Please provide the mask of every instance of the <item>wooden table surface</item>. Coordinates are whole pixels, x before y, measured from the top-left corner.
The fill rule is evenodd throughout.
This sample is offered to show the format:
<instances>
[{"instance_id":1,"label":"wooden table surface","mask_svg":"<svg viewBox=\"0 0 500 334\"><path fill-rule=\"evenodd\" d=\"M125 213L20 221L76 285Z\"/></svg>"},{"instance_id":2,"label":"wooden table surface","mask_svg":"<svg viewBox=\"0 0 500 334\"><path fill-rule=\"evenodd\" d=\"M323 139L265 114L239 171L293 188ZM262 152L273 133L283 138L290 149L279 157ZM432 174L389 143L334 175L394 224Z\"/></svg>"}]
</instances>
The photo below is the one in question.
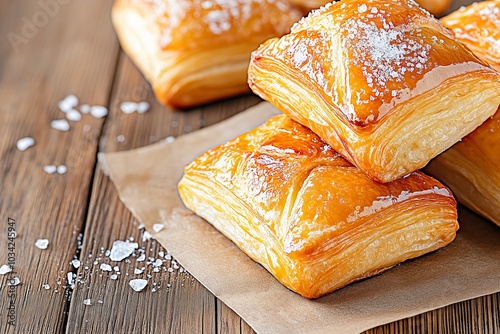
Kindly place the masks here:
<instances>
[{"instance_id":1,"label":"wooden table surface","mask_svg":"<svg viewBox=\"0 0 500 334\"><path fill-rule=\"evenodd\" d=\"M170 111L156 102L149 85L121 50L110 21L111 0L1 0L0 5L0 187L0 265L12 262L15 272L0 276L0 333L253 333L252 329L231 310L209 292L196 280L166 256L157 268L151 263L168 252L152 239L148 240L131 214L120 201L113 185L103 173L96 157L98 152L120 151L147 145L170 136L178 136L218 122L261 101L253 95L242 96L184 112ZM499 293L463 302L373 329L366 333L500 333ZM50 121L65 118L56 104L69 94L77 95L80 104L101 105L110 108L107 117L98 118L85 114L80 122L70 122L71 128L65 132L51 128ZM139 248L130 259L115 264L120 273L115 281L102 265L111 263L106 253L114 241L132 239L138 242ZM152 107L147 113L126 115L118 108L122 101L149 101ZM128 282L133 278L147 276L151 287L139 293L132 290ZM32 136L37 143L22 153L16 147L17 139ZM48 165L66 165L66 174L47 174L43 168ZM17 234L14 245L8 241L9 219ZM35 247L36 239L48 239L48 248L44 250ZM6 283L14 274L20 279L20 285L9 287ZM134 274L134 268L146 267L143 274ZM15 318L15 326L8 323L9 311ZM76 282L72 290L68 281L68 273ZM70 264L73 259L80 259L79 269ZM139 262L136 255L146 254L146 261ZM455 2L453 8L471 1Z\"/></svg>"}]
</instances>

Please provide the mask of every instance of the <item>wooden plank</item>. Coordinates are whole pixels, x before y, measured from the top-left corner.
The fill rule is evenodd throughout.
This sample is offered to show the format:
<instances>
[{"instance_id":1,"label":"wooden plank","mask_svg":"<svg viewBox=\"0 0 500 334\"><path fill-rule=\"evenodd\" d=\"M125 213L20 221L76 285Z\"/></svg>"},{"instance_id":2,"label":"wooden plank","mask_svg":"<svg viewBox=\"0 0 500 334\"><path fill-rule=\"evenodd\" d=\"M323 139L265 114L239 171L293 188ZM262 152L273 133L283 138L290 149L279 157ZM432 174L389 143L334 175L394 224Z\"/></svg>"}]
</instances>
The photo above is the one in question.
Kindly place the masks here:
<instances>
[{"instance_id":1,"label":"wooden plank","mask_svg":"<svg viewBox=\"0 0 500 334\"><path fill-rule=\"evenodd\" d=\"M144 273L133 276L133 270L143 265L133 255L128 262L112 262L102 253L101 248L109 249L114 241L131 238L138 240L139 248L156 260L161 252L167 252L155 241L142 242L143 231L137 229L137 224L129 212L119 200L113 185L98 167L90 201L89 219L86 226L81 258L86 263L78 270L78 277L86 283L77 285L73 294L68 322L67 333L108 332L123 333L130 332L153 333L171 332L176 333L213 333L217 331L217 306L215 297L189 275L174 267L171 261L166 261L161 267L161 271L157 273L152 272L153 265L147 265ZM149 86L128 58L122 55L118 68L116 84L112 96L111 111L106 122L100 150L106 152L125 150L150 144L164 138L190 132L228 117L258 102L255 96L249 95L224 101L187 111L171 111L156 102ZM120 103L126 101L148 101L152 107L147 113L126 115L119 110ZM98 269L103 262L120 267L121 274L117 280L110 280L109 274ZM148 287L140 293L133 291L128 284L131 278L148 278ZM91 299L93 305L88 306L83 303L87 299ZM95 262L96 254L100 254L101 259ZM159 289L153 293L153 287L160 285Z\"/></svg>"},{"instance_id":2,"label":"wooden plank","mask_svg":"<svg viewBox=\"0 0 500 334\"><path fill-rule=\"evenodd\" d=\"M47 0L43 3L54 3L52 9L43 7L38 0L2 1L0 8L0 34L3 38L0 49L0 186L1 193L0 202L0 264L7 264L7 217L14 218L16 231L14 275L22 281L14 290L17 297L14 302L16 321L15 327L7 324L7 309L9 302L7 281L12 274L0 275L0 333L55 333L64 330L67 309L69 305L65 277L70 268L69 263L77 249L77 237L82 228L86 214L90 186L98 141L103 121L87 114L79 123L72 123L71 131L63 132L49 128L50 121L65 117L57 108L57 102L70 93L76 94L84 101L94 104L106 104L109 96L119 46L110 27L109 13L110 3L98 0L54 2ZM69 171L63 175L49 175L43 171L43 166L51 164L65 164ZM16 149L16 141L23 136L32 136L36 141L36 145L23 152ZM39 250L34 244L37 238L49 239L48 250ZM9 42L16 35L22 42ZM42 284L50 284L50 290L43 289Z\"/></svg>"}]
</instances>

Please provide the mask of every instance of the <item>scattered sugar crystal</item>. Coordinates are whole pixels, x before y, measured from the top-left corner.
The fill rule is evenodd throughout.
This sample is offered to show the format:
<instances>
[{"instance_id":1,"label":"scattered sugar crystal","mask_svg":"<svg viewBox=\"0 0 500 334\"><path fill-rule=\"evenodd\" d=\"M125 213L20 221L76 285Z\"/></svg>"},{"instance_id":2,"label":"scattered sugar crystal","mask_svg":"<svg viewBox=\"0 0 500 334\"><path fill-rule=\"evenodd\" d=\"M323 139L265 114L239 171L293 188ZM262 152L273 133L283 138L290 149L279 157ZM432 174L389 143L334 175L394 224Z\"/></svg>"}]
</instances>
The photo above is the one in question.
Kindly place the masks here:
<instances>
[{"instance_id":1,"label":"scattered sugar crystal","mask_svg":"<svg viewBox=\"0 0 500 334\"><path fill-rule=\"evenodd\" d=\"M163 257L165 256L163 255L165 255L163 251L159 251L158 254L158 256Z\"/></svg>"},{"instance_id":2,"label":"scattered sugar crystal","mask_svg":"<svg viewBox=\"0 0 500 334\"><path fill-rule=\"evenodd\" d=\"M117 274L111 274L110 277L110 279L115 280L118 278Z\"/></svg>"},{"instance_id":3,"label":"scattered sugar crystal","mask_svg":"<svg viewBox=\"0 0 500 334\"><path fill-rule=\"evenodd\" d=\"M143 270L135 268L134 270L134 274L139 275L137 274L142 274L143 272Z\"/></svg>"},{"instance_id":4,"label":"scattered sugar crystal","mask_svg":"<svg viewBox=\"0 0 500 334\"><path fill-rule=\"evenodd\" d=\"M121 135L116 136L115 140L117 141L115 142L119 142L121 143L125 141L125 137L122 133Z\"/></svg>"},{"instance_id":5,"label":"scattered sugar crystal","mask_svg":"<svg viewBox=\"0 0 500 334\"><path fill-rule=\"evenodd\" d=\"M50 125L51 125L52 128L60 131L64 131L65 132L70 130L70 125L66 119L61 119L59 120L53 120Z\"/></svg>"},{"instance_id":6,"label":"scattered sugar crystal","mask_svg":"<svg viewBox=\"0 0 500 334\"><path fill-rule=\"evenodd\" d=\"M43 167L43 169L46 173L50 174L54 174L57 170L57 167L54 165L47 165Z\"/></svg>"},{"instance_id":7,"label":"scattered sugar crystal","mask_svg":"<svg viewBox=\"0 0 500 334\"><path fill-rule=\"evenodd\" d=\"M37 239L35 243L35 246L40 249L47 249L49 242L47 239Z\"/></svg>"},{"instance_id":8,"label":"scattered sugar crystal","mask_svg":"<svg viewBox=\"0 0 500 334\"><path fill-rule=\"evenodd\" d=\"M61 174L65 174L67 171L67 167L64 165L59 165L61 166L57 166L57 173L63 175Z\"/></svg>"},{"instance_id":9,"label":"scattered sugar crystal","mask_svg":"<svg viewBox=\"0 0 500 334\"><path fill-rule=\"evenodd\" d=\"M18 150L20 151L24 151L35 144L35 140L31 137L25 137L20 139L19 139L16 144Z\"/></svg>"},{"instance_id":10,"label":"scattered sugar crystal","mask_svg":"<svg viewBox=\"0 0 500 334\"><path fill-rule=\"evenodd\" d=\"M144 261L146 257L145 258L145 254L141 254L137 259L136 261L141 262L143 262Z\"/></svg>"},{"instance_id":11,"label":"scattered sugar crystal","mask_svg":"<svg viewBox=\"0 0 500 334\"><path fill-rule=\"evenodd\" d=\"M113 270L116 272L119 272L120 270L121 269L117 266L114 266Z\"/></svg>"},{"instance_id":12,"label":"scattered sugar crystal","mask_svg":"<svg viewBox=\"0 0 500 334\"><path fill-rule=\"evenodd\" d=\"M100 269L104 271L112 271L112 269L111 265L103 263L100 265Z\"/></svg>"},{"instance_id":13,"label":"scattered sugar crystal","mask_svg":"<svg viewBox=\"0 0 500 334\"><path fill-rule=\"evenodd\" d=\"M113 244L110 255L110 259L113 261L121 261L126 258L130 256L134 251L134 250L138 248L138 244L126 241L122 241L118 240L113 243Z\"/></svg>"},{"instance_id":14,"label":"scattered sugar crystal","mask_svg":"<svg viewBox=\"0 0 500 334\"><path fill-rule=\"evenodd\" d=\"M86 104L82 104L80 107L80 112L84 114L88 114L89 113L91 109L90 105Z\"/></svg>"},{"instance_id":15,"label":"scattered sugar crystal","mask_svg":"<svg viewBox=\"0 0 500 334\"><path fill-rule=\"evenodd\" d=\"M42 288L46 290L49 290L50 288L49 284L45 284L41 286L43 287Z\"/></svg>"},{"instance_id":16,"label":"scattered sugar crystal","mask_svg":"<svg viewBox=\"0 0 500 334\"><path fill-rule=\"evenodd\" d=\"M156 259L153 264L153 266L158 267L162 265L162 260L160 259Z\"/></svg>"},{"instance_id":17,"label":"scattered sugar crystal","mask_svg":"<svg viewBox=\"0 0 500 334\"><path fill-rule=\"evenodd\" d=\"M74 286L73 281L73 274L72 272L68 272L67 275L67 282L70 287L73 287Z\"/></svg>"},{"instance_id":18,"label":"scattered sugar crystal","mask_svg":"<svg viewBox=\"0 0 500 334\"><path fill-rule=\"evenodd\" d=\"M144 242L149 240L153 237L152 236L148 231L144 231L142 237L142 241Z\"/></svg>"},{"instance_id":19,"label":"scattered sugar crystal","mask_svg":"<svg viewBox=\"0 0 500 334\"><path fill-rule=\"evenodd\" d=\"M147 283L148 281L144 279L134 279L130 281L129 284L132 288L134 291L139 292L143 290L147 285Z\"/></svg>"},{"instance_id":20,"label":"scattered sugar crystal","mask_svg":"<svg viewBox=\"0 0 500 334\"><path fill-rule=\"evenodd\" d=\"M138 104L134 102L122 102L120 105L120 109L123 113L127 114L131 114L138 110Z\"/></svg>"},{"instance_id":21,"label":"scattered sugar crystal","mask_svg":"<svg viewBox=\"0 0 500 334\"><path fill-rule=\"evenodd\" d=\"M3 275L4 275L12 271L12 267L11 269L10 265L5 264L0 267L0 274Z\"/></svg>"},{"instance_id":22,"label":"scattered sugar crystal","mask_svg":"<svg viewBox=\"0 0 500 334\"><path fill-rule=\"evenodd\" d=\"M82 115L77 110L73 109L70 109L66 114L66 118L71 121L80 121L82 119Z\"/></svg>"},{"instance_id":23,"label":"scattered sugar crystal","mask_svg":"<svg viewBox=\"0 0 500 334\"><path fill-rule=\"evenodd\" d=\"M16 286L20 284L20 281L18 277L14 277L10 279L8 283L9 286Z\"/></svg>"},{"instance_id":24,"label":"scattered sugar crystal","mask_svg":"<svg viewBox=\"0 0 500 334\"><path fill-rule=\"evenodd\" d=\"M363 4L358 7L358 11L359 13L363 13L367 11L367 5L365 4Z\"/></svg>"},{"instance_id":25,"label":"scattered sugar crystal","mask_svg":"<svg viewBox=\"0 0 500 334\"><path fill-rule=\"evenodd\" d=\"M83 302L83 304L88 306L91 305L92 305L91 300L92 299L85 299Z\"/></svg>"},{"instance_id":26,"label":"scattered sugar crystal","mask_svg":"<svg viewBox=\"0 0 500 334\"><path fill-rule=\"evenodd\" d=\"M158 233L159 232L164 228L164 224L154 224L153 226L153 230Z\"/></svg>"},{"instance_id":27,"label":"scattered sugar crystal","mask_svg":"<svg viewBox=\"0 0 500 334\"><path fill-rule=\"evenodd\" d=\"M159 267L155 267L154 269L153 267L153 272L159 272L160 270L160 268Z\"/></svg>"},{"instance_id":28,"label":"scattered sugar crystal","mask_svg":"<svg viewBox=\"0 0 500 334\"><path fill-rule=\"evenodd\" d=\"M150 108L150 104L148 102L144 101L143 102L139 102L137 105L137 112L141 114L146 113Z\"/></svg>"},{"instance_id":29,"label":"scattered sugar crystal","mask_svg":"<svg viewBox=\"0 0 500 334\"><path fill-rule=\"evenodd\" d=\"M173 268L168 268L168 272L172 273L174 270Z\"/></svg>"},{"instance_id":30,"label":"scattered sugar crystal","mask_svg":"<svg viewBox=\"0 0 500 334\"><path fill-rule=\"evenodd\" d=\"M90 109L90 113L93 117L97 118L101 118L107 116L108 112L108 111L107 107L95 105L97 106L91 106Z\"/></svg>"},{"instance_id":31,"label":"scattered sugar crystal","mask_svg":"<svg viewBox=\"0 0 500 334\"><path fill-rule=\"evenodd\" d=\"M168 253L165 255L165 259L170 260L172 259L172 257L170 253Z\"/></svg>"},{"instance_id":32,"label":"scattered sugar crystal","mask_svg":"<svg viewBox=\"0 0 500 334\"><path fill-rule=\"evenodd\" d=\"M77 259L73 259L71 262L72 266L75 268L79 268L81 264L79 260Z\"/></svg>"},{"instance_id":33,"label":"scattered sugar crystal","mask_svg":"<svg viewBox=\"0 0 500 334\"><path fill-rule=\"evenodd\" d=\"M96 301L100 304L101 304L105 303L101 300Z\"/></svg>"},{"instance_id":34,"label":"scattered sugar crystal","mask_svg":"<svg viewBox=\"0 0 500 334\"><path fill-rule=\"evenodd\" d=\"M145 225L141 223L141 224L138 225L138 229L141 230L139 229L144 229L145 227Z\"/></svg>"},{"instance_id":35,"label":"scattered sugar crystal","mask_svg":"<svg viewBox=\"0 0 500 334\"><path fill-rule=\"evenodd\" d=\"M111 252L110 250L106 250L104 255L107 257L109 257L109 256Z\"/></svg>"},{"instance_id":36,"label":"scattered sugar crystal","mask_svg":"<svg viewBox=\"0 0 500 334\"><path fill-rule=\"evenodd\" d=\"M76 96L72 95L67 95L66 98L59 102L58 105L61 111L65 112L65 113L69 111L73 108L78 105L78 99Z\"/></svg>"},{"instance_id":37,"label":"scattered sugar crystal","mask_svg":"<svg viewBox=\"0 0 500 334\"><path fill-rule=\"evenodd\" d=\"M173 136L169 136L161 140L161 142L168 143L174 142L175 141L175 137Z\"/></svg>"}]
</instances>

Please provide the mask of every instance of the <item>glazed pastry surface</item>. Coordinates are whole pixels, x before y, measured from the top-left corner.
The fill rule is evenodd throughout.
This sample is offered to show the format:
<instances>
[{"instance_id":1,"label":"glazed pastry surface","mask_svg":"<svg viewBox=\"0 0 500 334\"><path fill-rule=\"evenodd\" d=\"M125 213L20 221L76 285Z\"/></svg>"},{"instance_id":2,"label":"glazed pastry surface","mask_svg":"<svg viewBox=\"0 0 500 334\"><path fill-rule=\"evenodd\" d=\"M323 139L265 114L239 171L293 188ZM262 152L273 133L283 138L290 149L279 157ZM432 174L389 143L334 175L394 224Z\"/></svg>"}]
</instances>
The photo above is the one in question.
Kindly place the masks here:
<instances>
[{"instance_id":1,"label":"glazed pastry surface","mask_svg":"<svg viewBox=\"0 0 500 334\"><path fill-rule=\"evenodd\" d=\"M439 15L445 12L447 8L451 5L452 0L416 0L417 3L425 9L434 15ZM313 9L317 9L322 6L332 1L330 0L288 0L292 3L300 7L306 13Z\"/></svg>"},{"instance_id":2,"label":"glazed pastry surface","mask_svg":"<svg viewBox=\"0 0 500 334\"><path fill-rule=\"evenodd\" d=\"M453 31L457 39L465 44L480 58L488 63L498 71L500 71L500 1L482 1L460 9L441 19L441 23Z\"/></svg>"},{"instance_id":3,"label":"glazed pastry surface","mask_svg":"<svg viewBox=\"0 0 500 334\"><path fill-rule=\"evenodd\" d=\"M500 226L500 110L488 120L461 141L431 161L425 170L430 173L449 186L459 201L488 219ZM443 23L453 29L458 39L467 45L482 58L491 62L492 67L500 69L500 1L487 1L477 3L457 11L442 19Z\"/></svg>"},{"instance_id":4,"label":"glazed pastry surface","mask_svg":"<svg viewBox=\"0 0 500 334\"><path fill-rule=\"evenodd\" d=\"M458 228L456 203L450 191L439 182L420 172L415 172L400 180L384 184L375 182L344 159L310 130L283 115L272 117L263 125L205 153L186 166L184 175L179 184L179 193L186 206L205 219L226 236L254 260L262 265L285 286L307 298L317 298L354 281L374 275L410 258L414 258L447 245L454 239Z\"/></svg>"},{"instance_id":5,"label":"glazed pastry surface","mask_svg":"<svg viewBox=\"0 0 500 334\"><path fill-rule=\"evenodd\" d=\"M476 128L495 112L500 103L500 74L474 56L470 50L454 39L453 34L436 19L412 1L370 1L344 0L326 6L313 12L293 26L291 34L268 40L253 53L249 68L249 85L254 92L300 123L310 128L347 159L375 180L382 182L392 181L426 165L430 160Z\"/></svg>"},{"instance_id":6,"label":"glazed pastry surface","mask_svg":"<svg viewBox=\"0 0 500 334\"><path fill-rule=\"evenodd\" d=\"M268 38L282 35L290 30L291 25L301 17L301 13L284 0L116 0L112 12L114 26L124 50L138 66L151 84L159 101L163 104L177 108L188 108L230 96L247 92L246 73L251 51Z\"/></svg>"}]
</instances>

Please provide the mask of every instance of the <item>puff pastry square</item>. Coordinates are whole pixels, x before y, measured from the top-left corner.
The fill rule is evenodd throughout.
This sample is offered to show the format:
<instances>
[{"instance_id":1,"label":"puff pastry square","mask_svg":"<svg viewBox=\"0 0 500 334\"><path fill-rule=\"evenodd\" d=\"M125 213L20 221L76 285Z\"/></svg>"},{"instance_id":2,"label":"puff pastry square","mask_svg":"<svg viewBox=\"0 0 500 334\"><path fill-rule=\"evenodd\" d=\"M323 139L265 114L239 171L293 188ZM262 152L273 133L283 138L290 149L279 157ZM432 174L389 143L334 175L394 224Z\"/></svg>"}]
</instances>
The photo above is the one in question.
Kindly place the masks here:
<instances>
[{"instance_id":1,"label":"puff pastry square","mask_svg":"<svg viewBox=\"0 0 500 334\"><path fill-rule=\"evenodd\" d=\"M205 219L226 236L254 260L262 265L285 286L307 298L316 298L357 280L377 274L405 260L417 257L447 245L454 239L458 228L456 203L450 191L436 180L420 172L414 172L402 179L390 183L382 184L374 181L344 159L309 129L282 114L269 119L265 124L203 154L185 167L185 173L179 184L179 193L186 206Z\"/></svg>"},{"instance_id":2,"label":"puff pastry square","mask_svg":"<svg viewBox=\"0 0 500 334\"><path fill-rule=\"evenodd\" d=\"M487 1L477 2L469 6L461 8L445 17L441 18L441 22L447 27L451 29L455 35L456 39L464 43L480 58L496 69L500 71L500 1Z\"/></svg>"},{"instance_id":3,"label":"puff pastry square","mask_svg":"<svg viewBox=\"0 0 500 334\"><path fill-rule=\"evenodd\" d=\"M426 168L428 172L438 178L451 188L459 201L490 220L500 226L500 109L493 116L461 141L431 161ZM443 24L449 26L455 33L458 39L471 48L478 56L487 61L495 68L500 69L500 1L483 1L459 10L442 19Z\"/></svg>"},{"instance_id":4,"label":"puff pastry square","mask_svg":"<svg viewBox=\"0 0 500 334\"><path fill-rule=\"evenodd\" d=\"M246 73L251 51L268 38L278 36L288 32L290 28L302 15L300 11L284 0L116 0L112 12L113 23L123 49L137 65L152 86L157 98L161 103L176 108L187 108L250 91L246 82Z\"/></svg>"},{"instance_id":5,"label":"puff pastry square","mask_svg":"<svg viewBox=\"0 0 500 334\"><path fill-rule=\"evenodd\" d=\"M347 159L375 180L382 182L392 181L424 166L434 157L451 146L494 114L500 103L500 74L479 59L436 19L411 0L389 1L374 0L370 1L344 0L321 7L293 26L291 33L282 37L268 40L253 53L249 69L249 83L252 90L298 122L310 128Z\"/></svg>"}]
</instances>

